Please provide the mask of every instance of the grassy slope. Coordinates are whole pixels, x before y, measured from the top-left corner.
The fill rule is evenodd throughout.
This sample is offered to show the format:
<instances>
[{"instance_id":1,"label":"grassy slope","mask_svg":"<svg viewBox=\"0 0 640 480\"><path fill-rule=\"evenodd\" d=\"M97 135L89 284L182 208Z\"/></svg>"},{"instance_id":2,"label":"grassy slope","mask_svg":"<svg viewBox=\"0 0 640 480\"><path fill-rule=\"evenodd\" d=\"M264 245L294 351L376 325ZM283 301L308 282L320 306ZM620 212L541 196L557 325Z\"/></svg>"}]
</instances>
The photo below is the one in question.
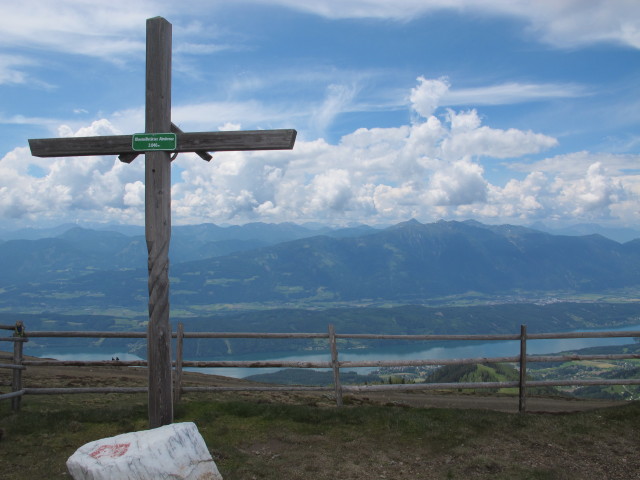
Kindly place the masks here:
<instances>
[{"instance_id":1,"label":"grassy slope","mask_svg":"<svg viewBox=\"0 0 640 480\"><path fill-rule=\"evenodd\" d=\"M321 393L243 393L187 394L176 408L176 422L191 421L196 423L225 479L394 479L439 478L623 479L640 477L640 459L636 454L640 439L640 403L631 403L625 406L570 414L517 414L479 408L504 409L505 403L517 405L517 398L500 396L399 393L372 394L345 397L346 408L336 408L332 397ZM147 428L146 395L87 395L41 396L30 395L23 398L23 410L17 415L11 412L9 401L0 402L0 427L5 431L0 443L0 477L9 480L69 478L65 466L66 459L80 446L95 439ZM146 370L120 367L30 367L25 380L25 387L62 386L136 386L146 384ZM239 380L186 372L185 385L238 384ZM545 399L556 403L553 411L589 403L564 399ZM10 373L0 370L0 391L6 392ZM529 398L531 410L549 411L535 405L541 398ZM442 405L446 408L424 408L432 405Z\"/></svg>"},{"instance_id":2,"label":"grassy slope","mask_svg":"<svg viewBox=\"0 0 640 480\"><path fill-rule=\"evenodd\" d=\"M405 479L425 478L569 479L636 478L640 473L640 460L636 454L640 438L640 404L565 415L536 414L520 415L481 410L432 409L373 404L364 400L338 410L325 397L297 396L293 405L285 396L259 397L247 394L187 396L176 408L176 421L195 421L225 479L361 479L382 478ZM62 397L26 397L20 415L11 414L8 401L0 403L0 423L5 431L0 448L0 470L6 480L67 478L65 460L82 444L95 439L146 428L146 399L144 395L116 396L108 395L74 396Z\"/></svg>"}]
</instances>

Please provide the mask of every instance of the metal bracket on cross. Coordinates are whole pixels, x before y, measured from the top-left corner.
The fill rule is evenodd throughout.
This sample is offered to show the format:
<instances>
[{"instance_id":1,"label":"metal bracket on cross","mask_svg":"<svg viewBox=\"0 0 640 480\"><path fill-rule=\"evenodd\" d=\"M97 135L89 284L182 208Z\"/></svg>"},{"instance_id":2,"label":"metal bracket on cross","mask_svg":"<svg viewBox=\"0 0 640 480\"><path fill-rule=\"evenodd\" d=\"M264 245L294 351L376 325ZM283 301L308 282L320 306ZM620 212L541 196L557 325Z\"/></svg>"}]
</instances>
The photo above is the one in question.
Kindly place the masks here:
<instances>
[{"instance_id":1,"label":"metal bracket on cross","mask_svg":"<svg viewBox=\"0 0 640 480\"><path fill-rule=\"evenodd\" d=\"M123 153L118 156L119 160L125 163L131 163L140 153ZM205 161L210 161L213 157L207 151L199 150L194 152ZM180 133L184 133L181 129L172 122L171 125L171 133L179 134ZM175 152L173 156L172 154L171 160L174 160L179 152Z\"/></svg>"}]
</instances>

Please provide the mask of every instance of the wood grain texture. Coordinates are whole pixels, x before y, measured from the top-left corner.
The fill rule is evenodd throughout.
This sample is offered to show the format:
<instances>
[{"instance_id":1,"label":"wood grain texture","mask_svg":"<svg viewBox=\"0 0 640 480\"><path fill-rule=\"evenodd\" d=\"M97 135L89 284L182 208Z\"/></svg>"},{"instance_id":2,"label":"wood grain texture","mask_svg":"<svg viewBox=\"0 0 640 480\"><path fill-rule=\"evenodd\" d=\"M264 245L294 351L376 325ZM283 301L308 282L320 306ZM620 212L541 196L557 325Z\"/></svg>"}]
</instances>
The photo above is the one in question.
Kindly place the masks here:
<instances>
[{"instance_id":1,"label":"wood grain texture","mask_svg":"<svg viewBox=\"0 0 640 480\"><path fill-rule=\"evenodd\" d=\"M181 321L177 326L176 347L176 356L174 378L174 403L178 403L180 401L182 389L183 358L184 342L184 325Z\"/></svg>"},{"instance_id":2,"label":"wood grain texture","mask_svg":"<svg viewBox=\"0 0 640 480\"><path fill-rule=\"evenodd\" d=\"M343 406L342 391L340 377L340 369L336 339L334 324L329 324L328 327L329 341L331 353L331 360L334 382L334 389L337 407Z\"/></svg>"},{"instance_id":3,"label":"wood grain texture","mask_svg":"<svg viewBox=\"0 0 640 480\"><path fill-rule=\"evenodd\" d=\"M177 133L177 148L171 152L211 152L265 150L283 150L292 149L295 143L297 132L293 129L282 129L278 130L256 130L221 132L199 132ZM28 139L32 156L43 157L90 156L97 155L123 155L123 161L130 162L141 152L132 150L132 135L120 135L116 136L102 136L59 138ZM150 133L167 133L165 132L146 132Z\"/></svg>"},{"instance_id":4,"label":"wood grain texture","mask_svg":"<svg viewBox=\"0 0 640 480\"><path fill-rule=\"evenodd\" d=\"M24 342L14 342L13 346L14 352L13 364L18 365L23 365L23 348ZM15 369L12 373L12 391L15 392L23 390L22 383L22 373L21 369ZM21 409L21 402L22 396L20 395L12 398L12 409L15 413Z\"/></svg>"},{"instance_id":5,"label":"wood grain texture","mask_svg":"<svg viewBox=\"0 0 640 480\"><path fill-rule=\"evenodd\" d=\"M169 260L168 255L171 232L171 163L169 153L164 151L145 152L145 231L148 254L149 321L148 328L149 428L155 428L173 423L173 408L171 366L171 331L169 319ZM147 20L146 106L145 133L160 133L169 131L171 124L171 51L172 33L171 24L160 16Z\"/></svg>"},{"instance_id":6,"label":"wood grain texture","mask_svg":"<svg viewBox=\"0 0 640 480\"><path fill-rule=\"evenodd\" d=\"M526 386L527 364L527 329L526 325L521 325L520 351L519 374L519 413L526 413L526 392L527 384Z\"/></svg>"}]
</instances>

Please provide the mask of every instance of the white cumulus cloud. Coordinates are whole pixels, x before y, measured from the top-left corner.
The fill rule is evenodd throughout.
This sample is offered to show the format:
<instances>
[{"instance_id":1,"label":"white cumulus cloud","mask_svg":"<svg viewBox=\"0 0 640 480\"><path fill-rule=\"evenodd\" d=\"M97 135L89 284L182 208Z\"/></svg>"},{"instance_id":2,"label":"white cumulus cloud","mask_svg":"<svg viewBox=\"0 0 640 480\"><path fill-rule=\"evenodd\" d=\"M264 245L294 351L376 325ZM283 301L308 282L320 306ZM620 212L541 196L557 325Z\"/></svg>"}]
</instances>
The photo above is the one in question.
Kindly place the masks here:
<instances>
[{"instance_id":1,"label":"white cumulus cloud","mask_svg":"<svg viewBox=\"0 0 640 480\"><path fill-rule=\"evenodd\" d=\"M430 117L439 105L441 99L447 92L450 86L446 79L427 79L422 76L418 78L418 85L412 89L410 99L413 109L421 116L425 118Z\"/></svg>"},{"instance_id":2,"label":"white cumulus cloud","mask_svg":"<svg viewBox=\"0 0 640 480\"><path fill-rule=\"evenodd\" d=\"M637 202L640 191L637 156L579 152L527 163L526 157L555 147L557 140L541 133L511 129L497 129L483 124L483 118L476 109L460 111L440 109L441 94L449 88L442 80L420 77L413 91L412 110L421 114L410 124L387 128L360 128L332 144L322 139L298 141L293 151L231 152L214 153L213 161L207 163L191 152L180 154L174 164L172 204L174 223L273 221L304 221L389 223L413 217L423 221L472 217L485 221L519 222L547 219L637 218ZM47 159L32 158L26 148L16 148L0 159L0 217L7 219L56 218L60 221L81 220L142 223L144 216L144 159L140 157L130 164L123 164L114 157L78 157ZM61 136L84 136L120 134L120 128L104 118L78 129L62 125L57 129ZM498 159L508 159L515 176L498 186L487 179L487 166ZM188 109L182 111L184 123L189 123ZM238 128L237 123L224 128Z\"/></svg>"}]
</instances>

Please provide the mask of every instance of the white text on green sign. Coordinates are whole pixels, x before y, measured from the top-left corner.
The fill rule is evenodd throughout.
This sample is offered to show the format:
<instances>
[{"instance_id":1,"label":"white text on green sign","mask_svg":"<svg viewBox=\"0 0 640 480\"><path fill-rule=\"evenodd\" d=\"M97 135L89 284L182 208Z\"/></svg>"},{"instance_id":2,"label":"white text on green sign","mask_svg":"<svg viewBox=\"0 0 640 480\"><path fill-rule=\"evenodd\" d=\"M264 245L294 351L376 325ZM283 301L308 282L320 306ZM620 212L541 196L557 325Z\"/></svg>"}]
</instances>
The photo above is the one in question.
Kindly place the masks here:
<instances>
[{"instance_id":1,"label":"white text on green sign","mask_svg":"<svg viewBox=\"0 0 640 480\"><path fill-rule=\"evenodd\" d=\"M177 147L177 135L174 133L141 133L132 135L132 149L135 151L144 151L175 150Z\"/></svg>"}]
</instances>

